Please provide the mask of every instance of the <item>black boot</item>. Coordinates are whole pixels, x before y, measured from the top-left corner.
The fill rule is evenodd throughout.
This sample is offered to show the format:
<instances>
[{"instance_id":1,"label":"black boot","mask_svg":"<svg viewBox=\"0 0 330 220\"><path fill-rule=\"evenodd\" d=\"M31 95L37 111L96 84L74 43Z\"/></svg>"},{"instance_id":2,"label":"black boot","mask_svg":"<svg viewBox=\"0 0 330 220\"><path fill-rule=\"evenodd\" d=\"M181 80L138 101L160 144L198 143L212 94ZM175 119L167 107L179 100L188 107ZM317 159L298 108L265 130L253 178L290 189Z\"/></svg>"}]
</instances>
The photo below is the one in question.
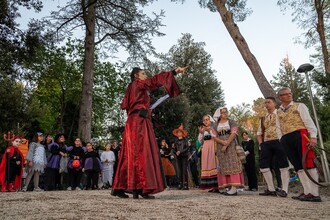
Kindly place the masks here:
<instances>
[{"instance_id":1,"label":"black boot","mask_svg":"<svg viewBox=\"0 0 330 220\"><path fill-rule=\"evenodd\" d=\"M141 194L141 191L139 190L133 190L133 199L138 199L139 198L139 194Z\"/></svg>"},{"instance_id":2,"label":"black boot","mask_svg":"<svg viewBox=\"0 0 330 220\"><path fill-rule=\"evenodd\" d=\"M124 190L120 190L112 189L111 194L113 196L118 196L120 198L128 198L130 197L126 194L125 194Z\"/></svg>"}]
</instances>

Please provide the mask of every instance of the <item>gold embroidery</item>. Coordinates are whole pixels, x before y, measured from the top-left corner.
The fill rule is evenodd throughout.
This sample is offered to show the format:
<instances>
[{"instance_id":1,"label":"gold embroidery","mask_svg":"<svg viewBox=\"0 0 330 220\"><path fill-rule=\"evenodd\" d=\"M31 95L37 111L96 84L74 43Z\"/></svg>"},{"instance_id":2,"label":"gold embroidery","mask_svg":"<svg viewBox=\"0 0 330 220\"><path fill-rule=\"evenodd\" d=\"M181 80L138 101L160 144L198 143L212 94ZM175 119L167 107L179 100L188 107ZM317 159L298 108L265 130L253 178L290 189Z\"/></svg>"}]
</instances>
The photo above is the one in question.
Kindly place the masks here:
<instances>
[{"instance_id":1,"label":"gold embroidery","mask_svg":"<svg viewBox=\"0 0 330 220\"><path fill-rule=\"evenodd\" d=\"M278 116L279 118L281 131L283 135L302 129L306 128L303 122L297 109L299 103L294 103L293 105L284 112L281 108L279 109L278 110Z\"/></svg>"}]
</instances>

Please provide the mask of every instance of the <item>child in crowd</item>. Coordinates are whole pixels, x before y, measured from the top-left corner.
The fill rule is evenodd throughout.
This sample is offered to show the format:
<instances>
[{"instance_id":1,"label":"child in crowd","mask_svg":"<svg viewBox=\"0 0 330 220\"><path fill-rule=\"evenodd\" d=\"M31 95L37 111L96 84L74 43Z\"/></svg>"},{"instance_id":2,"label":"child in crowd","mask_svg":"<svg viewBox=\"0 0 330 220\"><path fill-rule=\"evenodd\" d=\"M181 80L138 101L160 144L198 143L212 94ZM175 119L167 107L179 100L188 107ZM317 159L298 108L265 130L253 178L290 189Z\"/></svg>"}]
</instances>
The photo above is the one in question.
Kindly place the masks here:
<instances>
[{"instance_id":1,"label":"child in crowd","mask_svg":"<svg viewBox=\"0 0 330 220\"><path fill-rule=\"evenodd\" d=\"M99 174L102 169L102 167L99 155L97 152L95 152L90 142L89 141L86 145L87 152L85 154L83 160L83 167L82 171L86 173L87 179L86 191L87 190L92 189L98 189L98 178Z\"/></svg>"},{"instance_id":2,"label":"child in crowd","mask_svg":"<svg viewBox=\"0 0 330 220\"><path fill-rule=\"evenodd\" d=\"M44 168L46 167L47 163L45 147L42 143L44 138L43 134L41 132L37 132L32 139L32 142L30 143L28 152L26 158L27 165L26 166L26 170L27 174L25 182L25 185L21 191L26 192L33 175L34 183L34 191L38 192L39 191L43 191L39 186L39 178L40 174L44 172Z\"/></svg>"},{"instance_id":3,"label":"child in crowd","mask_svg":"<svg viewBox=\"0 0 330 220\"><path fill-rule=\"evenodd\" d=\"M173 157L173 155L171 155L171 147L168 146L165 139L161 139L160 144L160 150L162 165L164 172L167 186L170 187L171 185L171 177L175 176L176 174L175 168L174 167L171 161L171 157Z\"/></svg>"},{"instance_id":4,"label":"child in crowd","mask_svg":"<svg viewBox=\"0 0 330 220\"><path fill-rule=\"evenodd\" d=\"M102 169L102 180L104 188L108 189L109 188L112 186L113 175L114 171L114 164L116 159L115 156L114 152L110 150L111 148L111 144L109 143L108 142L105 146L105 151L103 151L101 155Z\"/></svg>"},{"instance_id":5,"label":"child in crowd","mask_svg":"<svg viewBox=\"0 0 330 220\"><path fill-rule=\"evenodd\" d=\"M11 144L10 146L6 148L0 164L0 178L1 192L15 192L17 188L18 189L20 188L22 179L23 167L23 160L24 156L23 155L18 148L18 147L20 143L20 138L14 134L11 138L9 131L8 136L4 135L6 141L10 142Z\"/></svg>"},{"instance_id":6,"label":"child in crowd","mask_svg":"<svg viewBox=\"0 0 330 220\"><path fill-rule=\"evenodd\" d=\"M181 124L178 128L173 130L173 135L177 137L177 139L174 143L174 151L177 157L177 160L179 172L179 176L180 184L179 189L188 190L188 171L187 173L188 163L189 148L188 141L184 138L186 137L188 133L183 129L183 125Z\"/></svg>"},{"instance_id":7,"label":"child in crowd","mask_svg":"<svg viewBox=\"0 0 330 220\"><path fill-rule=\"evenodd\" d=\"M82 175L82 160L84 156L85 152L83 148L82 149L82 144L81 139L77 137L74 142L74 146L72 148L69 152L68 172L69 173L70 183L70 187L66 188L69 190L76 190L76 189L80 190L79 186L81 181Z\"/></svg>"},{"instance_id":8,"label":"child in crowd","mask_svg":"<svg viewBox=\"0 0 330 220\"><path fill-rule=\"evenodd\" d=\"M67 151L67 147L64 142L65 142L65 135L62 133L55 135L54 142L50 144L49 143L48 149L49 147L50 153L47 159L48 163L47 164L47 190L63 189L62 188L62 184L60 170L60 164L62 157L66 158L68 156ZM61 167L63 170L64 168L65 167Z\"/></svg>"}]
</instances>

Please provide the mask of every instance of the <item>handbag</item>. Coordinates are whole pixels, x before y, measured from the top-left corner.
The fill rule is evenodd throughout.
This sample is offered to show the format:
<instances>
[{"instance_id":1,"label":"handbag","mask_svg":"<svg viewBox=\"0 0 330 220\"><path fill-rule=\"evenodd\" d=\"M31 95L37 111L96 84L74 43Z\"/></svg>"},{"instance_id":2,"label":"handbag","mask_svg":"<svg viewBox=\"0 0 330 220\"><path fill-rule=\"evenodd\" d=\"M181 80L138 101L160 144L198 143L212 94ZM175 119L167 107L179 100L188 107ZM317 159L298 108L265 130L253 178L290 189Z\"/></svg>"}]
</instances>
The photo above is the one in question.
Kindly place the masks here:
<instances>
[{"instance_id":1,"label":"handbag","mask_svg":"<svg viewBox=\"0 0 330 220\"><path fill-rule=\"evenodd\" d=\"M235 147L237 155L243 165L244 164L246 163L246 157L245 152L243 148L243 147L238 144L237 139L235 139L236 146Z\"/></svg>"},{"instance_id":2,"label":"handbag","mask_svg":"<svg viewBox=\"0 0 330 220\"><path fill-rule=\"evenodd\" d=\"M67 167L68 163L68 158L66 157L61 157L60 162L59 174L60 173L67 173L68 171Z\"/></svg>"},{"instance_id":3,"label":"handbag","mask_svg":"<svg viewBox=\"0 0 330 220\"><path fill-rule=\"evenodd\" d=\"M236 151L237 155L240 160L242 164L246 163L246 157L244 149L239 145L236 145Z\"/></svg>"}]
</instances>

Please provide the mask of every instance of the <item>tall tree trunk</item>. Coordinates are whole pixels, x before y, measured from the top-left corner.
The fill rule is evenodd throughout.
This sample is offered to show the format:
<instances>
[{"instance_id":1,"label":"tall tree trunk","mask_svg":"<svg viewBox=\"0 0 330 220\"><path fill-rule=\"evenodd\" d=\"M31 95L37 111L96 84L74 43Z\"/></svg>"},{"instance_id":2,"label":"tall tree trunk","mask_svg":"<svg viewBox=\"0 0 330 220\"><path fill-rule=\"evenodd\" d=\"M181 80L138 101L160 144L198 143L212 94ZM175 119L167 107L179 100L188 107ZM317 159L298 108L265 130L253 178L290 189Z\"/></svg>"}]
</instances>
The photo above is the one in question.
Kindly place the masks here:
<instances>
[{"instance_id":1,"label":"tall tree trunk","mask_svg":"<svg viewBox=\"0 0 330 220\"><path fill-rule=\"evenodd\" d=\"M323 7L324 1L318 0L314 0L315 7L317 14L317 31L320 39L322 52L323 56L325 72L329 74L330 74L330 65L329 54L327 46L325 33L324 20L324 11L323 13L324 8Z\"/></svg>"},{"instance_id":2,"label":"tall tree trunk","mask_svg":"<svg viewBox=\"0 0 330 220\"><path fill-rule=\"evenodd\" d=\"M271 96L276 97L275 91L265 77L257 60L250 50L247 43L244 38L241 34L238 27L233 19L232 13L227 10L226 5L227 0L213 0L214 4L215 4L223 22L228 31L246 63L250 69L257 83L259 88L264 96L265 97Z\"/></svg>"},{"instance_id":3,"label":"tall tree trunk","mask_svg":"<svg viewBox=\"0 0 330 220\"><path fill-rule=\"evenodd\" d=\"M86 4L83 3L86 1L82 1L83 15L84 20L86 28L85 38L85 42L84 49L85 47L84 60L84 67L82 86L82 93L80 105L79 121L78 130L78 134L83 141L90 141L91 137L92 108L93 83L94 54L95 42L95 33L96 11L96 0L88 0ZM87 10L85 4L88 5Z\"/></svg>"}]
</instances>

